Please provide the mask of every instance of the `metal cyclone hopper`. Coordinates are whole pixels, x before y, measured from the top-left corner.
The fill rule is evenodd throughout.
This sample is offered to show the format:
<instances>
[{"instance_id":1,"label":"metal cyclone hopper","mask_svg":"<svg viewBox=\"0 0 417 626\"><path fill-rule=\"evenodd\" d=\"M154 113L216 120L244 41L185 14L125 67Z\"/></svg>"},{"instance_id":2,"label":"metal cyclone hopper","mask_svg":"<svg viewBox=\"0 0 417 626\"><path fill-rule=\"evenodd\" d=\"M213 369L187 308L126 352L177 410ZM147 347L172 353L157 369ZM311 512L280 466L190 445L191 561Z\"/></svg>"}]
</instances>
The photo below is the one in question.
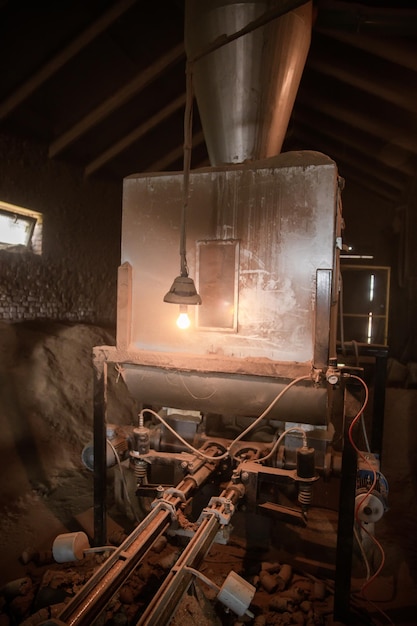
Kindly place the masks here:
<instances>
[{"instance_id":1,"label":"metal cyclone hopper","mask_svg":"<svg viewBox=\"0 0 417 626\"><path fill-rule=\"evenodd\" d=\"M299 6L299 2L292 3L296 8L277 17L290 3L279 0L249 0L237 2L230 0L187 0L185 16L185 43L188 62L192 62L193 83L211 164L215 165L261 159L279 154L281 150L311 41L312 15L312 3L308 2ZM220 42L243 29L250 29L248 32L208 53L214 42Z\"/></svg>"}]
</instances>

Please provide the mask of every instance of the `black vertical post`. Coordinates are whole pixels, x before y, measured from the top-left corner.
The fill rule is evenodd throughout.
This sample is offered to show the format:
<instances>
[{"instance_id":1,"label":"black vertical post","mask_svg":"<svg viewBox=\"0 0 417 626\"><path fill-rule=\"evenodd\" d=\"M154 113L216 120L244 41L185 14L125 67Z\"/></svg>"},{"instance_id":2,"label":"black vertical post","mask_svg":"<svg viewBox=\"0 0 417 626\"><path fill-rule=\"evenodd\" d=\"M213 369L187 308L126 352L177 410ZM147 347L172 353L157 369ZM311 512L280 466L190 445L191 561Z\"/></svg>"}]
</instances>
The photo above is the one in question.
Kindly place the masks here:
<instances>
[{"instance_id":1,"label":"black vertical post","mask_svg":"<svg viewBox=\"0 0 417 626\"><path fill-rule=\"evenodd\" d=\"M93 355L94 387L94 397L93 401L94 409L93 423L94 429L94 436L93 440L94 444L94 546L107 545L107 539L106 516L107 512L106 501L106 425L107 403L107 364L104 356L99 348L93 348Z\"/></svg>"},{"instance_id":2,"label":"black vertical post","mask_svg":"<svg viewBox=\"0 0 417 626\"><path fill-rule=\"evenodd\" d=\"M387 363L389 350L388 346L376 344L366 344L355 342L356 349L358 352L359 356L370 357L375 357L374 379L373 384L374 389L373 400L372 425L370 445L372 452L381 456L383 440L385 401L385 393L387 373ZM346 342L343 347L343 352L349 354L353 354L353 342Z\"/></svg>"},{"instance_id":3,"label":"black vertical post","mask_svg":"<svg viewBox=\"0 0 417 626\"><path fill-rule=\"evenodd\" d=\"M357 453L349 441L348 432L355 415L354 408L357 403L352 401L346 388L344 394L344 442L342 456L342 463L340 487L336 555L335 589L334 600L334 620L350 623L350 601L353 543L353 533L357 471Z\"/></svg>"},{"instance_id":4,"label":"black vertical post","mask_svg":"<svg viewBox=\"0 0 417 626\"><path fill-rule=\"evenodd\" d=\"M375 369L374 392L374 399L371 438L371 451L377 454L381 457L382 451L384 423L385 401L385 393L387 373L387 367L388 349L386 348L377 352L375 356Z\"/></svg>"}]
</instances>

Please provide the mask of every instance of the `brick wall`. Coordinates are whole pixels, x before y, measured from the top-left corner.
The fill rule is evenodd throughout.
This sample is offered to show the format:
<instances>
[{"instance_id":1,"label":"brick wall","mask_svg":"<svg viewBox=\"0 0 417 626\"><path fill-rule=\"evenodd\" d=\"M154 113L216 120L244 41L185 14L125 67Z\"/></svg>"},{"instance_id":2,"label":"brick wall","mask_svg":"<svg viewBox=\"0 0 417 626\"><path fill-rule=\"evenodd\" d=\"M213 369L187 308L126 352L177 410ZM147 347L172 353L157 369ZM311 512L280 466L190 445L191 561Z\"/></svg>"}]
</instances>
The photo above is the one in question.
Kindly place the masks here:
<instances>
[{"instance_id":1,"label":"brick wall","mask_svg":"<svg viewBox=\"0 0 417 626\"><path fill-rule=\"evenodd\" d=\"M2 252L0 254L0 319L10 321L42 319L73 321L82 321L92 323L99 321L110 324L114 319L113 300L111 293L104 310L97 311L93 296L95 290L95 272L79 274L64 266L59 262L51 264L44 261L42 257L26 253ZM113 291L115 287L109 281L109 291Z\"/></svg>"},{"instance_id":2,"label":"brick wall","mask_svg":"<svg viewBox=\"0 0 417 626\"><path fill-rule=\"evenodd\" d=\"M37 255L27 251L19 252L0 251L0 320L13 321L43 319L93 323L114 326L116 318L116 292L117 270L120 260L121 205L122 181L83 179L82 172L65 164L48 159L46 147L0 134L0 149L3 159L0 171L0 200L42 213L43 217L42 255Z\"/></svg>"}]
</instances>

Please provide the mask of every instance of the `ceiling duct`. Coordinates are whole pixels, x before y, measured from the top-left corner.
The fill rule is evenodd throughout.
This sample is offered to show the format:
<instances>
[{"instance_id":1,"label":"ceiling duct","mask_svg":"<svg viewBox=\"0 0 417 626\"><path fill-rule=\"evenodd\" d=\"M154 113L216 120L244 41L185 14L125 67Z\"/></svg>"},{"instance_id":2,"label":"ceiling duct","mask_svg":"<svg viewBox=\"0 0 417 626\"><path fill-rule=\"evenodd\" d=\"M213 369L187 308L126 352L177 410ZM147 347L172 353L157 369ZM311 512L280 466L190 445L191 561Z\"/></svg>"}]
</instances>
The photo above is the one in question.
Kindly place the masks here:
<instances>
[{"instance_id":1,"label":"ceiling duct","mask_svg":"<svg viewBox=\"0 0 417 626\"><path fill-rule=\"evenodd\" d=\"M312 24L312 3L289 2L285 0L242 0L238 2L230 0L186 0L185 23L185 43L188 61L192 63L193 82L211 165L235 163L266 158L280 153L310 45ZM242 35L234 37L241 30Z\"/></svg>"}]
</instances>

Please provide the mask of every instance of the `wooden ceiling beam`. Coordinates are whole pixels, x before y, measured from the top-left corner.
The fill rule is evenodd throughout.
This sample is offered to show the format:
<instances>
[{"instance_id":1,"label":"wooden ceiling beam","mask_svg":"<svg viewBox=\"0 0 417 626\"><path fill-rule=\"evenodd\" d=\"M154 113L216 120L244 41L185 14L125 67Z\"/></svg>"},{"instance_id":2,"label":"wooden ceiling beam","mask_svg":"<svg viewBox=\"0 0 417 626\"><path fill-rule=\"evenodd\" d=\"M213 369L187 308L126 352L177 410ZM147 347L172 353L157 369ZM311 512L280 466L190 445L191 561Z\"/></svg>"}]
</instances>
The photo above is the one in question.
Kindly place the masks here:
<instances>
[{"instance_id":1,"label":"wooden ceiling beam","mask_svg":"<svg viewBox=\"0 0 417 626\"><path fill-rule=\"evenodd\" d=\"M394 203L398 203L400 196L399 191L385 182L375 179L373 175L365 174L364 173L358 164L347 163L341 159L337 159L336 163L339 169L339 174L345 181L348 186L350 181L372 193ZM299 138L297 133L297 135L298 141L303 141L302 133Z\"/></svg>"},{"instance_id":2,"label":"wooden ceiling beam","mask_svg":"<svg viewBox=\"0 0 417 626\"><path fill-rule=\"evenodd\" d=\"M372 136L361 130L359 138L357 127L343 123L339 120L328 117L319 112L313 113L306 108L299 108L294 112L294 120L296 124L300 123L311 131L325 137L334 143L370 155L381 163L382 166L387 166L397 171L401 174L405 174L409 176L414 176L417 172L416 167L412 161L413 154L400 148L385 149L385 147L380 144L385 142L379 137Z\"/></svg>"},{"instance_id":3,"label":"wooden ceiling beam","mask_svg":"<svg viewBox=\"0 0 417 626\"><path fill-rule=\"evenodd\" d=\"M130 133L115 143L89 163L85 168L84 173L86 178L98 170L133 144L166 119L177 110L185 105L186 95L182 94Z\"/></svg>"},{"instance_id":4,"label":"wooden ceiling beam","mask_svg":"<svg viewBox=\"0 0 417 626\"><path fill-rule=\"evenodd\" d=\"M315 28L315 31L326 37L333 39L341 43L351 46L368 53L401 66L417 73L417 48L415 39L407 38L382 37L374 35L366 35L359 32L354 33L343 31L337 29Z\"/></svg>"},{"instance_id":5,"label":"wooden ceiling beam","mask_svg":"<svg viewBox=\"0 0 417 626\"><path fill-rule=\"evenodd\" d=\"M120 0L111 8L85 30L67 46L52 58L25 82L0 103L0 119L7 117L11 112L65 65L69 61L74 57L112 24L133 5L138 1L136 0Z\"/></svg>"},{"instance_id":6,"label":"wooden ceiling beam","mask_svg":"<svg viewBox=\"0 0 417 626\"><path fill-rule=\"evenodd\" d=\"M339 168L344 164L354 167L363 174L363 178L371 177L383 185L389 185L400 194L405 189L407 177L398 177L387 167L380 165L374 161L372 155L355 151L346 151L342 144L337 145L337 141L329 141L314 133L299 126L296 131L296 135L299 140L303 141L306 149L318 150L326 154L336 162Z\"/></svg>"},{"instance_id":7,"label":"wooden ceiling beam","mask_svg":"<svg viewBox=\"0 0 417 626\"><path fill-rule=\"evenodd\" d=\"M297 100L305 106L310 109L316 110L334 119L339 120L357 129L375 136L386 142L413 153L417 155L417 132L410 132L409 128L402 127L386 121L382 122L378 121L377 115L373 117L364 114L359 111L347 106L345 107L330 101L311 89L305 89L301 88L298 93Z\"/></svg>"},{"instance_id":8,"label":"wooden ceiling beam","mask_svg":"<svg viewBox=\"0 0 417 626\"><path fill-rule=\"evenodd\" d=\"M375 195L380 197L394 204L398 204L399 200L399 196L397 191L388 186L382 185L378 182L375 182L372 178L368 177L364 178L363 174L359 171L351 166L347 165L344 169L344 175L341 177L345 179L347 186L351 182L356 185Z\"/></svg>"},{"instance_id":9,"label":"wooden ceiling beam","mask_svg":"<svg viewBox=\"0 0 417 626\"><path fill-rule=\"evenodd\" d=\"M55 157L66 148L108 116L122 106L170 67L181 60L185 55L183 42L181 42L150 65L131 81L125 85L106 100L51 143L49 150L49 157Z\"/></svg>"},{"instance_id":10,"label":"wooden ceiling beam","mask_svg":"<svg viewBox=\"0 0 417 626\"><path fill-rule=\"evenodd\" d=\"M329 76L354 88L362 91L412 113L415 114L417 98L417 81L411 82L406 88L393 77L386 75L383 80L374 76L371 72L365 72L364 68L352 67L346 67L342 63L334 62L329 63L329 55L326 57L312 55L308 60L305 66L325 76Z\"/></svg>"},{"instance_id":11,"label":"wooden ceiling beam","mask_svg":"<svg viewBox=\"0 0 417 626\"><path fill-rule=\"evenodd\" d=\"M154 162L148 167L143 171L148 172L156 172L165 171L170 165L174 163L178 160L183 156L184 150L183 146L180 146L166 154L160 159ZM204 135L202 131L193 136L192 147L195 148L199 145L204 142Z\"/></svg>"},{"instance_id":12,"label":"wooden ceiling beam","mask_svg":"<svg viewBox=\"0 0 417 626\"><path fill-rule=\"evenodd\" d=\"M209 159L206 155L206 157L204 157L196 163L193 169L206 168L211 166L211 164Z\"/></svg>"},{"instance_id":13,"label":"wooden ceiling beam","mask_svg":"<svg viewBox=\"0 0 417 626\"><path fill-rule=\"evenodd\" d=\"M318 12L316 26L354 32L379 34L387 37L400 36L406 37L415 35L417 31L417 12L415 8L372 6L373 2L353 2L349 0L318 0L317 7Z\"/></svg>"}]
</instances>

